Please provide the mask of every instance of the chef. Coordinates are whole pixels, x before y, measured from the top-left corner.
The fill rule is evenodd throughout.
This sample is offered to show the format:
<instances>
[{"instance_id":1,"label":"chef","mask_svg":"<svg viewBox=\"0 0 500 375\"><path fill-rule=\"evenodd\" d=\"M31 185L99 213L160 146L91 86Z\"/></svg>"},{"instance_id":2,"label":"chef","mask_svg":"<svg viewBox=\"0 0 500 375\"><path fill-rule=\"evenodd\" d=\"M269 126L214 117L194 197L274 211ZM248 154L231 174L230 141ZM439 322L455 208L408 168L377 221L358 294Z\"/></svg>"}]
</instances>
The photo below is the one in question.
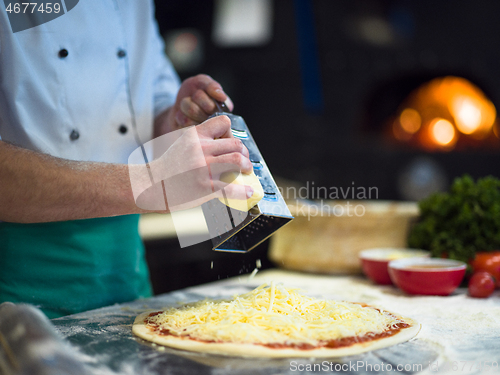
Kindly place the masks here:
<instances>
[{"instance_id":1,"label":"chef","mask_svg":"<svg viewBox=\"0 0 500 375\"><path fill-rule=\"evenodd\" d=\"M240 142L232 138L227 117L221 116L205 121L216 109L214 100L226 102L231 110L233 104L216 81L205 75L192 76L181 84L169 60L165 57L155 21L152 1L122 0L85 0L78 3L64 14L48 22L13 33L6 7L0 6L0 301L23 302L37 306L50 318L150 296L152 292L142 243L138 233L138 214L144 212L135 203L130 182L127 161L132 151L151 139L184 127L197 124L198 133L204 138L204 158L230 160L244 171L251 170L248 152Z\"/></svg>"}]
</instances>

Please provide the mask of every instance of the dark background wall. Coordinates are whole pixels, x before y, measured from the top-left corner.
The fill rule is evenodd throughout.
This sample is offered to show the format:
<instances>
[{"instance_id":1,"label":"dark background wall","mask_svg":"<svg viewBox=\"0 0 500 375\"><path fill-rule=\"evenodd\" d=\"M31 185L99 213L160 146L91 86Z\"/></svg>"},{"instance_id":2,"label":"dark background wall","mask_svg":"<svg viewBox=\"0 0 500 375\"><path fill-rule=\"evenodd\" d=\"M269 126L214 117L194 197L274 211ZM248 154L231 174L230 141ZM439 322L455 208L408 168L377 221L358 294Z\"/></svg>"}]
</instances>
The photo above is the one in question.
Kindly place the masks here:
<instances>
[{"instance_id":1,"label":"dark background wall","mask_svg":"<svg viewBox=\"0 0 500 375\"><path fill-rule=\"evenodd\" d=\"M407 199L401 185L430 183L437 178L444 187L456 176L468 173L475 177L500 174L499 154L490 150L477 149L460 151L428 153L385 142L381 130L388 117L394 114L401 102L412 90L433 77L455 75L466 78L480 87L500 109L500 24L497 19L500 12L500 2L495 0L414 1L352 0L273 0L273 37L269 43L258 47L223 48L215 45L211 39L215 3L211 0L188 0L176 1L156 0L156 15L162 34L187 27L197 29L204 38L204 54L202 65L195 70L180 72L181 79L202 72L210 75L219 81L235 102L235 112L245 118L273 174L303 184L314 181L317 186L347 187L352 185L377 188L381 199ZM236 274L245 268L253 270L255 258L265 258L267 243L245 258L238 255L221 256L216 270L210 269L209 243L193 251L187 268L175 267L170 271L188 275L186 283L194 284ZM166 244L155 244L151 248L164 249ZM173 285L162 284L161 289L174 289ZM165 260L158 271L165 270L168 264Z\"/></svg>"},{"instance_id":2,"label":"dark background wall","mask_svg":"<svg viewBox=\"0 0 500 375\"><path fill-rule=\"evenodd\" d=\"M247 48L221 48L214 45L210 37L213 25L214 1L163 1L157 0L157 18L162 32L183 27L196 27L205 37L205 59L200 71L181 72L183 78L201 72L209 74L221 82L235 103L235 112L246 119L273 174L302 182L313 181L322 186L350 186L354 181L357 186L376 186L382 199L403 199L397 187L397 177L422 152L386 145L377 131L411 90L432 77L447 75L457 75L467 78L480 87L498 107L500 103L500 77L498 66L500 59L500 28L497 18L500 11L500 2L493 0L467 1L443 1L423 0L415 1L349 0L339 1L323 0L273 1L273 38L266 46ZM314 112L305 108L298 39L305 33L297 29L301 21L295 12L305 4L311 4L319 60L320 92L323 102L322 110ZM498 176L497 155L479 150L465 152L437 153L429 155L444 172L448 181L465 172L478 176L491 173ZM383 20L391 27L395 41L388 44L376 44L358 35L357 25L368 16Z\"/></svg>"}]
</instances>

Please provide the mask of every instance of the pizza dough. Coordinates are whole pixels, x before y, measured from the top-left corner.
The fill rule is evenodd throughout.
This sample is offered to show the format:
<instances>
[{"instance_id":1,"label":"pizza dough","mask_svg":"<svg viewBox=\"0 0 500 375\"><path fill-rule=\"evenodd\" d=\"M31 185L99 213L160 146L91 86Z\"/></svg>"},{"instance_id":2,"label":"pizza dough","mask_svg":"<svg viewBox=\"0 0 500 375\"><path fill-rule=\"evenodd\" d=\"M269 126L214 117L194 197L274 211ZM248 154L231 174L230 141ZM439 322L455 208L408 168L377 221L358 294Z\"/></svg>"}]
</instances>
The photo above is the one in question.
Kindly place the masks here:
<instances>
[{"instance_id":1,"label":"pizza dough","mask_svg":"<svg viewBox=\"0 0 500 375\"><path fill-rule=\"evenodd\" d=\"M335 357L353 355L397 344L413 338L420 329L420 324L410 318L402 317L375 307L355 303L316 299L302 295L296 290L272 283L263 285L248 293L237 296L230 300L206 300L182 306L178 308L170 308L163 312L145 312L136 318L132 328L133 333L146 340L170 347L189 351L231 356L278 358L289 357Z\"/></svg>"},{"instance_id":2,"label":"pizza dough","mask_svg":"<svg viewBox=\"0 0 500 375\"><path fill-rule=\"evenodd\" d=\"M252 197L245 199L232 199L220 197L219 200L224 204L234 209L247 212L259 202L263 198L264 194L262 186L258 178L253 171L249 174L245 174L237 172L226 172L221 174L220 180L228 184L246 185L252 187L254 191Z\"/></svg>"}]
</instances>

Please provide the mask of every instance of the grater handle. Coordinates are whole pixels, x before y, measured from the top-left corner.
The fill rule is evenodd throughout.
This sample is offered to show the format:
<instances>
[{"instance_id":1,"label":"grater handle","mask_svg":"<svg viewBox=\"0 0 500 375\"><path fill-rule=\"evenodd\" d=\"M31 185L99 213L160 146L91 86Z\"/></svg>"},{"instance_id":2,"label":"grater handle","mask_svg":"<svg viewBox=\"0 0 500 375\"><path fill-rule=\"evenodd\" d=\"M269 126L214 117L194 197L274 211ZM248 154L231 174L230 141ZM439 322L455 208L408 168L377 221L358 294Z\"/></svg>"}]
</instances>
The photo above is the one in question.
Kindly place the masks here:
<instances>
[{"instance_id":1,"label":"grater handle","mask_svg":"<svg viewBox=\"0 0 500 375\"><path fill-rule=\"evenodd\" d=\"M217 108L217 112L224 112L229 113L230 111L226 104L223 102L219 102L221 101L214 100L215 104Z\"/></svg>"}]
</instances>

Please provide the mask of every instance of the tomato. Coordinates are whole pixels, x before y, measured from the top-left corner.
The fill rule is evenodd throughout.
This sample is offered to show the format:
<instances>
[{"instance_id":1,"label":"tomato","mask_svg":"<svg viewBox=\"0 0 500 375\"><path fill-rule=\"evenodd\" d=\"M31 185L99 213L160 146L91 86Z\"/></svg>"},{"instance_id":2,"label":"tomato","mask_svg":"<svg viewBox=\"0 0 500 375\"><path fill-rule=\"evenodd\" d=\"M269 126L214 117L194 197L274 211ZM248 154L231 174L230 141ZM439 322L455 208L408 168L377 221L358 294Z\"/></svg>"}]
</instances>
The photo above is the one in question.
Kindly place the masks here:
<instances>
[{"instance_id":1,"label":"tomato","mask_svg":"<svg viewBox=\"0 0 500 375\"><path fill-rule=\"evenodd\" d=\"M472 297L481 298L485 298L491 295L495 288L495 283L494 279L491 274L484 271L480 271L473 274L469 281L468 287L469 295Z\"/></svg>"},{"instance_id":2,"label":"tomato","mask_svg":"<svg viewBox=\"0 0 500 375\"><path fill-rule=\"evenodd\" d=\"M500 251L493 251L489 252L478 252L475 257L471 264L474 273L478 271L485 271L492 275L495 278L497 287L500 287Z\"/></svg>"}]
</instances>

